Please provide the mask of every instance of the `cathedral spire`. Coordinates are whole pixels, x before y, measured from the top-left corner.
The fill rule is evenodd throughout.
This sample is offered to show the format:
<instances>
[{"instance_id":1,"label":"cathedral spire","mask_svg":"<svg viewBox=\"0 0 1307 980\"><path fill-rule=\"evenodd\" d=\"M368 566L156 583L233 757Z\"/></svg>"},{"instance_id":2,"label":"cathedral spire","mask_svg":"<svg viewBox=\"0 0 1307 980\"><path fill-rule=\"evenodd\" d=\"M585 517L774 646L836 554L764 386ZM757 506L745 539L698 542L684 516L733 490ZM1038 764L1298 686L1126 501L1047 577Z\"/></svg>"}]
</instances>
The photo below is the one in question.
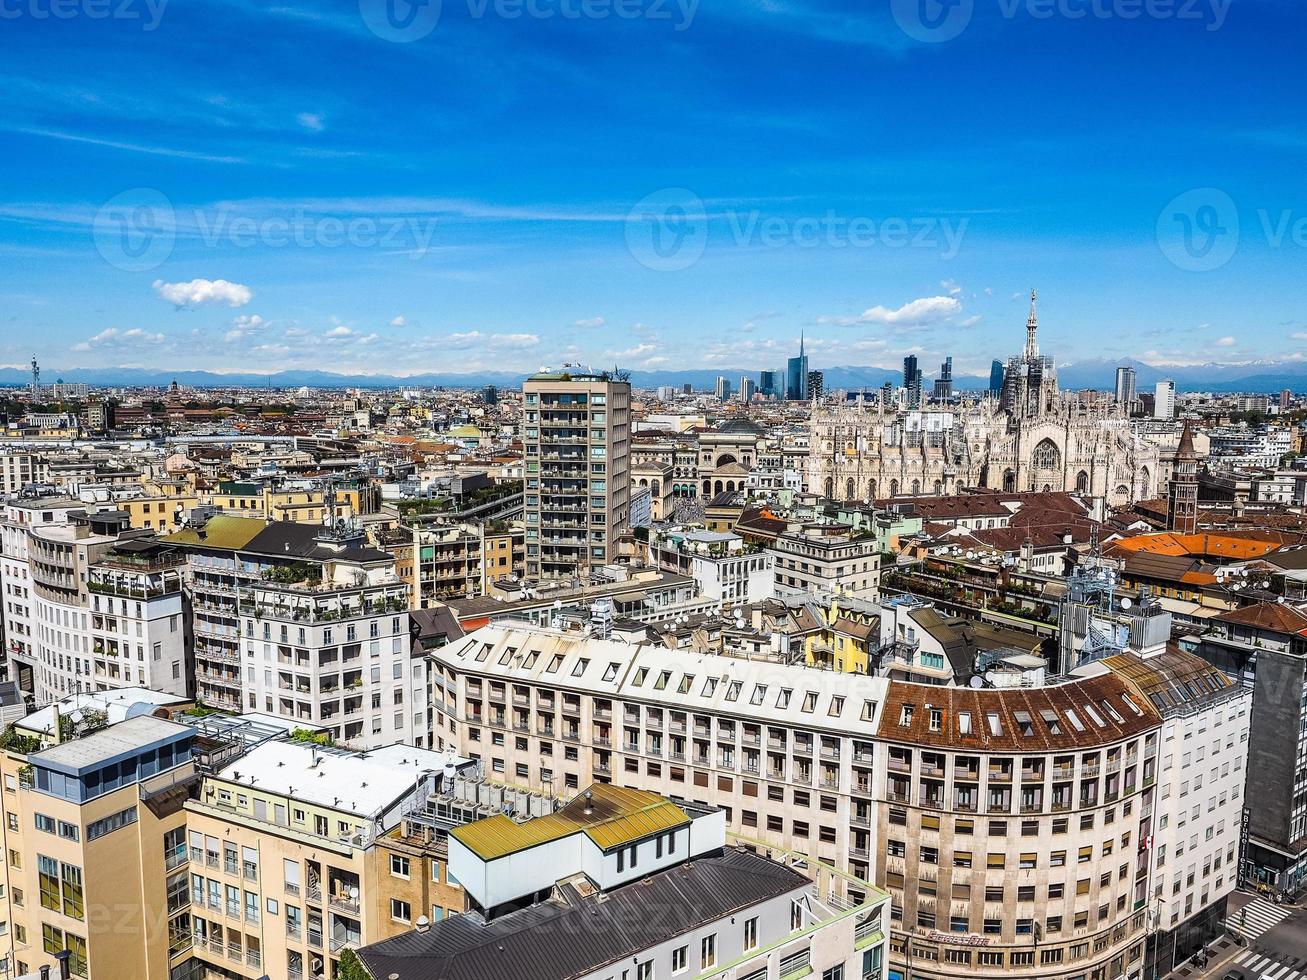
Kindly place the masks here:
<instances>
[{"instance_id":1,"label":"cathedral spire","mask_svg":"<svg viewBox=\"0 0 1307 980\"><path fill-rule=\"evenodd\" d=\"M1033 359L1038 357L1038 346L1036 337L1037 327L1037 314L1036 307L1037 295L1036 290L1032 288L1030 311L1027 323L1027 339L1025 353L1026 359Z\"/></svg>"}]
</instances>

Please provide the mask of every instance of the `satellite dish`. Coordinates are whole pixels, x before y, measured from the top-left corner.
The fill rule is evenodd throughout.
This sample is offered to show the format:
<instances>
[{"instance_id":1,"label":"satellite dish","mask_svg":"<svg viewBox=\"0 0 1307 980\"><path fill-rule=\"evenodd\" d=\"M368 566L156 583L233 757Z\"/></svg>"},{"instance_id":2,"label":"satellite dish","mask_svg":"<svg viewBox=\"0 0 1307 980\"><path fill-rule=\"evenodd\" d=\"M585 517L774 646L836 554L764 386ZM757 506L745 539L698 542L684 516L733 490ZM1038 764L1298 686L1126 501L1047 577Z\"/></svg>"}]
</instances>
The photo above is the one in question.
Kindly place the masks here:
<instances>
[{"instance_id":1,"label":"satellite dish","mask_svg":"<svg viewBox=\"0 0 1307 980\"><path fill-rule=\"evenodd\" d=\"M973 675L968 682L970 688L974 689L978 689L984 686L984 681L982 677L978 675Z\"/></svg>"},{"instance_id":2,"label":"satellite dish","mask_svg":"<svg viewBox=\"0 0 1307 980\"><path fill-rule=\"evenodd\" d=\"M1262 588L1266 589L1270 587L1270 580L1263 580L1260 584Z\"/></svg>"},{"instance_id":3,"label":"satellite dish","mask_svg":"<svg viewBox=\"0 0 1307 980\"><path fill-rule=\"evenodd\" d=\"M1123 597L1121 600L1121 608L1124 610L1128 610L1133 606L1133 601L1128 597Z\"/></svg>"}]
</instances>

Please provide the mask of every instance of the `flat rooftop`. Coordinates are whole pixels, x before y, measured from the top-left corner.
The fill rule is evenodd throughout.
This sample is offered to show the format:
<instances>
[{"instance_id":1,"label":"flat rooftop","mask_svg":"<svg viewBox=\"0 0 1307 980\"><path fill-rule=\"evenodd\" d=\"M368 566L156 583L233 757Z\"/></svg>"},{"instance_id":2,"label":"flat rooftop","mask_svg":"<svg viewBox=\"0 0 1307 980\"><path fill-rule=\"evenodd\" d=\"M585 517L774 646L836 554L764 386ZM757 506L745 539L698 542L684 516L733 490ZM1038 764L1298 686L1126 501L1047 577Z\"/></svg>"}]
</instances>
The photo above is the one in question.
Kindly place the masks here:
<instances>
[{"instance_id":1,"label":"flat rooftop","mask_svg":"<svg viewBox=\"0 0 1307 980\"><path fill-rule=\"evenodd\" d=\"M189 727L149 715L142 715L79 738L34 753L30 758L37 763L65 771L81 772L129 756L152 745L174 741L193 733Z\"/></svg>"},{"instance_id":2,"label":"flat rooftop","mask_svg":"<svg viewBox=\"0 0 1307 980\"><path fill-rule=\"evenodd\" d=\"M450 765L457 767L468 762L460 757L399 744L367 752L356 752L285 741L267 741L216 773L214 779L296 798L303 801L364 817L381 813L397 800L413 791L418 776L442 772Z\"/></svg>"}]
</instances>

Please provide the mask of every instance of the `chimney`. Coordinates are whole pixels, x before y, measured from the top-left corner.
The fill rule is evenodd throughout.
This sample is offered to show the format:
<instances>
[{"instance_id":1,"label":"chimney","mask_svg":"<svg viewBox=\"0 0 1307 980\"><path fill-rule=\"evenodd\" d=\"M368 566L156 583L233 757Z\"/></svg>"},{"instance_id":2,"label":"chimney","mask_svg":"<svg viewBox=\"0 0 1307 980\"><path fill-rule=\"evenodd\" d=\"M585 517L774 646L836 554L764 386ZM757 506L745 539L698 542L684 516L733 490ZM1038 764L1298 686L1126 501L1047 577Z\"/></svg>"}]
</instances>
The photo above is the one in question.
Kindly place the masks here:
<instances>
[{"instance_id":1,"label":"chimney","mask_svg":"<svg viewBox=\"0 0 1307 980\"><path fill-rule=\"evenodd\" d=\"M39 973L40 980L50 980L50 967L47 965L42 965L39 969L38 973Z\"/></svg>"},{"instance_id":2,"label":"chimney","mask_svg":"<svg viewBox=\"0 0 1307 980\"><path fill-rule=\"evenodd\" d=\"M58 961L61 980L70 980L70 960L71 954L69 950L65 949L55 955L56 960Z\"/></svg>"}]
</instances>

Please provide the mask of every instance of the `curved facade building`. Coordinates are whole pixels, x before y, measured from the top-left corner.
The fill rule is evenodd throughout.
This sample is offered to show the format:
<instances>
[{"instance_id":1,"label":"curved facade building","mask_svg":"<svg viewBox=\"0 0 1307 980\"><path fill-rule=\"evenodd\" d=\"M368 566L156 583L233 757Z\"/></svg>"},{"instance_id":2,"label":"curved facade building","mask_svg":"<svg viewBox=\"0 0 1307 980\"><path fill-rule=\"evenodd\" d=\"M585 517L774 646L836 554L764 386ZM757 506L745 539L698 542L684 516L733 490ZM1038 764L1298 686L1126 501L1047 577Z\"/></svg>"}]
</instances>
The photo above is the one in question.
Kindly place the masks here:
<instances>
[{"instance_id":1,"label":"curved facade building","mask_svg":"<svg viewBox=\"0 0 1307 980\"><path fill-rule=\"evenodd\" d=\"M1110 674L1037 689L983 690L939 688L891 682L879 733L885 752L883 804L878 807L878 834L883 849L876 879L892 894L893 960L912 964L912 977L973 976L1004 972L1038 977L1101 980L1136 975L1143 965L1148 927L1149 866L1147 844L1151 836L1161 719L1150 703L1121 678Z\"/></svg>"},{"instance_id":2,"label":"curved facade building","mask_svg":"<svg viewBox=\"0 0 1307 980\"><path fill-rule=\"evenodd\" d=\"M1168 952L1207 937L1235 883L1249 696L1196 658L1176 651L1108 658L1056 683L1039 684L1036 675L1017 675L1011 687L978 689L926 685L824 670L772 657L709 654L500 622L432 652L433 742L481 763L488 781L566 792L598 780L723 808L730 832L743 841L802 853L885 888L892 895L891 980L1013 976L1051 980L1138 980L1151 975L1156 935L1162 930ZM1201 751L1184 743L1195 736L1207 740Z\"/></svg>"}]
</instances>

